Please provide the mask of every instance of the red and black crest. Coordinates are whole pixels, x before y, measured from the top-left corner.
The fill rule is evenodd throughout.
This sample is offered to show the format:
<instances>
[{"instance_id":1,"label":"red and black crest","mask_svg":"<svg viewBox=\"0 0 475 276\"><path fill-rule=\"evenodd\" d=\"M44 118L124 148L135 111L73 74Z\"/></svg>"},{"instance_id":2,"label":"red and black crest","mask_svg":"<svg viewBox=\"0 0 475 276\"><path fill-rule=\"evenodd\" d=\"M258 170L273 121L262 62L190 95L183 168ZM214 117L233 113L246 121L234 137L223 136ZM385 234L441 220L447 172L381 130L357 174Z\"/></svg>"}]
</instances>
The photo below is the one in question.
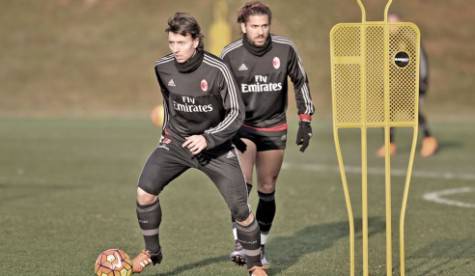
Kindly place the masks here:
<instances>
[{"instance_id":1,"label":"red and black crest","mask_svg":"<svg viewBox=\"0 0 475 276\"><path fill-rule=\"evenodd\" d=\"M281 64L280 59L279 57L274 57L272 61L272 64L273 66L276 70L279 69Z\"/></svg>"},{"instance_id":2,"label":"red and black crest","mask_svg":"<svg viewBox=\"0 0 475 276\"><path fill-rule=\"evenodd\" d=\"M204 79L202 79L200 85L201 90L204 92L206 92L208 89L208 82Z\"/></svg>"}]
</instances>

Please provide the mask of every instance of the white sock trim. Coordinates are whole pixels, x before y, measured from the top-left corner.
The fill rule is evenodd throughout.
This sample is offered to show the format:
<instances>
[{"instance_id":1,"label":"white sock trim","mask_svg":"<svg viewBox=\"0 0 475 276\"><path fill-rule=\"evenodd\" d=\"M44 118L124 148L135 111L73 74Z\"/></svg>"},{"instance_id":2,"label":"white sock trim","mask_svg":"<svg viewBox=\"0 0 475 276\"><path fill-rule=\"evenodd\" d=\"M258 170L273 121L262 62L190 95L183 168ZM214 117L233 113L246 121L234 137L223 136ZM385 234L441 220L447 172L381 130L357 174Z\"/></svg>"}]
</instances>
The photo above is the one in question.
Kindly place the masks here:
<instances>
[{"instance_id":1,"label":"white sock trim","mask_svg":"<svg viewBox=\"0 0 475 276\"><path fill-rule=\"evenodd\" d=\"M238 228L234 227L232 229L233 236L235 241L236 240L238 239L237 234L237 229Z\"/></svg>"},{"instance_id":2,"label":"white sock trim","mask_svg":"<svg viewBox=\"0 0 475 276\"><path fill-rule=\"evenodd\" d=\"M270 234L266 233L261 233L261 245L265 245L267 241L268 235Z\"/></svg>"}]
</instances>

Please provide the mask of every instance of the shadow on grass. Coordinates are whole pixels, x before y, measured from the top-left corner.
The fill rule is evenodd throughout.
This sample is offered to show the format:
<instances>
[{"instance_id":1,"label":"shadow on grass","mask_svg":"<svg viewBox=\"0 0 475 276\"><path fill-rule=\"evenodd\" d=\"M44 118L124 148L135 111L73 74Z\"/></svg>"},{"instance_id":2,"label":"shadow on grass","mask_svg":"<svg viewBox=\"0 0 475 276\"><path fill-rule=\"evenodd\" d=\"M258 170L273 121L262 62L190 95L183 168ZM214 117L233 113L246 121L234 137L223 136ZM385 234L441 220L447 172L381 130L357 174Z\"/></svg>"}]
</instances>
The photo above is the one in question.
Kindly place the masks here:
<instances>
[{"instance_id":1,"label":"shadow on grass","mask_svg":"<svg viewBox=\"0 0 475 276\"><path fill-rule=\"evenodd\" d=\"M415 275L449 275L455 271L460 271L461 267L466 267L468 271L475 269L475 265L473 261L475 258L475 239L465 239L463 240L440 240L432 243L423 248L420 249L409 256L406 261L410 261L410 264L407 269L408 274Z\"/></svg>"},{"instance_id":2,"label":"shadow on grass","mask_svg":"<svg viewBox=\"0 0 475 276\"><path fill-rule=\"evenodd\" d=\"M444 151L448 150L459 149L463 148L464 146L463 142L458 140L440 140L439 143L439 147L438 152Z\"/></svg>"},{"instance_id":3,"label":"shadow on grass","mask_svg":"<svg viewBox=\"0 0 475 276\"><path fill-rule=\"evenodd\" d=\"M292 236L276 237L271 239L266 247L272 249L271 260L273 264L278 264L278 266L271 266L268 274L284 273L290 267L296 263L304 255L321 251L333 246L335 242L342 238L349 237L349 229L347 220L339 222L314 225L306 227L296 232ZM371 236L385 230L385 223L383 219L379 217L372 217L368 219L369 224L368 235ZM360 239L362 227L361 218L355 218L355 239Z\"/></svg>"},{"instance_id":4,"label":"shadow on grass","mask_svg":"<svg viewBox=\"0 0 475 276\"><path fill-rule=\"evenodd\" d=\"M200 261L183 265L176 268L172 271L164 273L159 273L155 275L159 276L170 276L179 274L189 270L191 270L210 265L220 262L227 261L229 257L228 255L220 255L222 256L217 256L204 259ZM243 267L243 273L244 271L245 267L244 269Z\"/></svg>"},{"instance_id":5,"label":"shadow on grass","mask_svg":"<svg viewBox=\"0 0 475 276\"><path fill-rule=\"evenodd\" d=\"M307 254L321 251L332 246L339 239L347 237L349 234L347 221L314 225L306 227L296 232L292 236L275 237L268 242L267 247L272 249L272 263L279 264L279 268L271 268L268 273L271 275L284 272L289 267L296 263L301 257ZM223 256L210 257L197 262L187 264L180 266L169 272L155 274L158 276L165 276L176 275L183 272L210 265L228 260L228 255L221 255ZM385 222L379 217L371 217L369 220L369 237L385 230ZM355 218L355 233L356 239L361 239L361 218Z\"/></svg>"}]
</instances>

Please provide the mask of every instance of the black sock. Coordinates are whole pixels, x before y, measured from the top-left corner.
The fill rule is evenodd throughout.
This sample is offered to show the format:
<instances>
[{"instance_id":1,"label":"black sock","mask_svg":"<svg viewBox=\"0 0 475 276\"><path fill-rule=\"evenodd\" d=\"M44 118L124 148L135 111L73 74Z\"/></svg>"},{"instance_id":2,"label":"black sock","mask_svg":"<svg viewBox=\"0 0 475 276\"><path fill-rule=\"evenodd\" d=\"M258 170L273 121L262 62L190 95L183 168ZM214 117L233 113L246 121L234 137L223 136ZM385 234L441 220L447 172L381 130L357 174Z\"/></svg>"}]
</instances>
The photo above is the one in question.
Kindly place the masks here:
<instances>
[{"instance_id":1,"label":"black sock","mask_svg":"<svg viewBox=\"0 0 475 276\"><path fill-rule=\"evenodd\" d=\"M426 137L430 137L431 135L427 125L426 119L424 115L420 112L419 113L419 123L420 129L422 129L424 139Z\"/></svg>"},{"instance_id":2,"label":"black sock","mask_svg":"<svg viewBox=\"0 0 475 276\"><path fill-rule=\"evenodd\" d=\"M389 135L389 137L390 143L394 143L395 130L394 128L390 128Z\"/></svg>"},{"instance_id":3,"label":"black sock","mask_svg":"<svg viewBox=\"0 0 475 276\"><path fill-rule=\"evenodd\" d=\"M275 191L270 193L263 193L258 190L259 200L258 206L256 212L256 218L262 233L267 233L270 231L275 214L276 210L275 197L274 198Z\"/></svg>"},{"instance_id":4,"label":"black sock","mask_svg":"<svg viewBox=\"0 0 475 276\"><path fill-rule=\"evenodd\" d=\"M151 252L152 258L153 263L159 263L161 259L161 249L159 241L159 226L161 222L161 217L162 215L160 205L158 199L156 202L149 205L141 205L140 206L138 202L136 210L139 224L144 236L145 245L145 249Z\"/></svg>"},{"instance_id":5,"label":"black sock","mask_svg":"<svg viewBox=\"0 0 475 276\"><path fill-rule=\"evenodd\" d=\"M259 227L255 219L254 219L251 224L247 226L243 226L236 222L236 226L238 239L244 249L246 257L246 262L248 269L249 269L255 266L262 266L260 258L261 253L260 244L260 234Z\"/></svg>"}]
</instances>

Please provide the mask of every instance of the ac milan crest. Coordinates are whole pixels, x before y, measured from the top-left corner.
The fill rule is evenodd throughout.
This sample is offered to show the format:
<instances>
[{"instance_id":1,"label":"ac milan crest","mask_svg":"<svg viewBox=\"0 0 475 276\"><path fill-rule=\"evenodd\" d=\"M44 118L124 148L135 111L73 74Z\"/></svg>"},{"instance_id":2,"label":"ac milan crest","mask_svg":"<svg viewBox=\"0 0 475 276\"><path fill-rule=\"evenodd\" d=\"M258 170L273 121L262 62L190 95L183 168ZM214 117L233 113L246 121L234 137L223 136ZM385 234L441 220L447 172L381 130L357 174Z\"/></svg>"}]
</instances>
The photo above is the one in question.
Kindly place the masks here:
<instances>
[{"instance_id":1,"label":"ac milan crest","mask_svg":"<svg viewBox=\"0 0 475 276\"><path fill-rule=\"evenodd\" d=\"M274 57L272 61L272 64L273 66L276 70L280 68L280 61L279 57Z\"/></svg>"},{"instance_id":2,"label":"ac milan crest","mask_svg":"<svg viewBox=\"0 0 475 276\"><path fill-rule=\"evenodd\" d=\"M203 92L206 92L208 89L208 83L204 78L202 81L201 79L200 87Z\"/></svg>"}]
</instances>

